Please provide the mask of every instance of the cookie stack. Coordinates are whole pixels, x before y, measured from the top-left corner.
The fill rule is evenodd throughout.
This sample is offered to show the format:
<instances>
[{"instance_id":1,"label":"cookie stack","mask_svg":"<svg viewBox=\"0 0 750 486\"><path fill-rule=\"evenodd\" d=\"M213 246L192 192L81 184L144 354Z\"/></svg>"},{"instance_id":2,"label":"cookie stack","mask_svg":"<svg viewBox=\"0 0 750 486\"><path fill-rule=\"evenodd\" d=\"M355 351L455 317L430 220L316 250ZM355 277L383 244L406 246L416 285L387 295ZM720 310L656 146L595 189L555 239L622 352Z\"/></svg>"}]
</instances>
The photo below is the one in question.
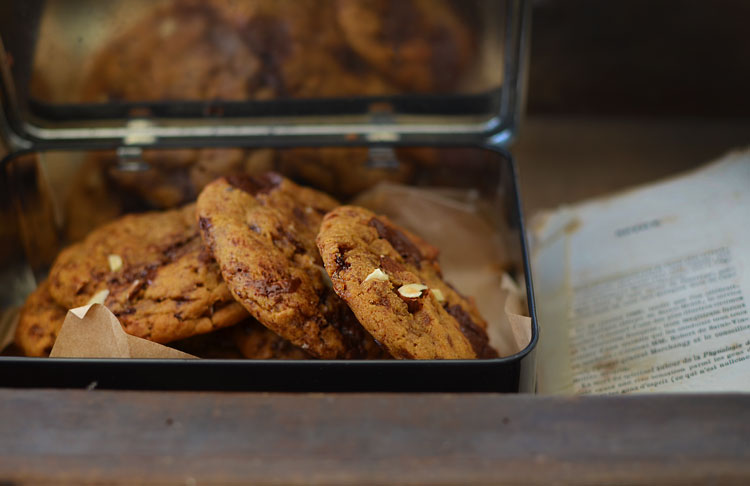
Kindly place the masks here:
<instances>
[{"instance_id":1,"label":"cookie stack","mask_svg":"<svg viewBox=\"0 0 750 486\"><path fill-rule=\"evenodd\" d=\"M218 178L203 189L196 202L175 210L128 215L95 229L84 240L61 251L52 267L49 276L28 299L22 311L16 336L17 345L29 356L48 356L67 310L94 301L102 302L116 315L127 333L210 358L299 359L309 358L332 359L465 359L498 357L488 343L485 323L472 301L444 282L437 259L438 249L405 230L363 208L341 205L324 193L298 185L276 173L270 172L255 176L240 175Z\"/></svg>"}]
</instances>

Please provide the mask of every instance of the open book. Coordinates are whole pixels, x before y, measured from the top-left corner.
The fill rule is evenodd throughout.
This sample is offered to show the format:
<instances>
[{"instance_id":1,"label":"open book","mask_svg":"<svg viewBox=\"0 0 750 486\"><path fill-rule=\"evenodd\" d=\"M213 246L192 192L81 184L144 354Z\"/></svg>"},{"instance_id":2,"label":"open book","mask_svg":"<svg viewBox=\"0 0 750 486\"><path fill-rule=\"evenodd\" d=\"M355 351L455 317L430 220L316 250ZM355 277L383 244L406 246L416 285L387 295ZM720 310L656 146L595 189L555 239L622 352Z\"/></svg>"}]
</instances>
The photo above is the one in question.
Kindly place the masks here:
<instances>
[{"instance_id":1,"label":"open book","mask_svg":"<svg viewBox=\"0 0 750 486\"><path fill-rule=\"evenodd\" d=\"M750 391L750 151L733 153L699 170L663 182L539 215L531 224L532 267L540 328L538 392L543 393L612 393L690 391Z\"/></svg>"}]
</instances>

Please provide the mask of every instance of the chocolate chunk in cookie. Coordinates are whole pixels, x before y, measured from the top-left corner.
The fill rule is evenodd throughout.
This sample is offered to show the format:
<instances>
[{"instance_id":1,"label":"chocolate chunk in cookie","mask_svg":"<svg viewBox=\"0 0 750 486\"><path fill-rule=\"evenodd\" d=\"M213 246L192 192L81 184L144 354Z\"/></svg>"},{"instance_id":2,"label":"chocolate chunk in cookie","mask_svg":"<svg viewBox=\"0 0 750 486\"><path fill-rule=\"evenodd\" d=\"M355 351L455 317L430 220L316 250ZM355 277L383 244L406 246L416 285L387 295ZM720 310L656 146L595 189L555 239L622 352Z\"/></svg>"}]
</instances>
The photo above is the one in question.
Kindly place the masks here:
<instances>
[{"instance_id":1,"label":"chocolate chunk in cookie","mask_svg":"<svg viewBox=\"0 0 750 486\"><path fill-rule=\"evenodd\" d=\"M262 324L312 355L321 358L369 358L382 356L382 350L356 320L347 306L332 290L315 242L323 215L337 206L337 202L323 193L299 186L275 173L267 173L260 176L236 176L221 178L208 185L200 195L197 204L200 228L205 242L220 265L222 275L236 299Z\"/></svg>"},{"instance_id":2,"label":"chocolate chunk in cookie","mask_svg":"<svg viewBox=\"0 0 750 486\"><path fill-rule=\"evenodd\" d=\"M127 333L161 343L165 343L235 324L246 318L247 314L233 298L221 276L218 266L202 243L195 217L195 205L189 205L177 210L128 215L97 228L81 242L65 249L58 256L50 272L50 293L56 302L67 309L87 304L94 298L99 298L117 316Z\"/></svg>"},{"instance_id":3,"label":"chocolate chunk in cookie","mask_svg":"<svg viewBox=\"0 0 750 486\"><path fill-rule=\"evenodd\" d=\"M352 206L342 206L325 215L317 241L325 266L337 294L347 302L363 326L397 358L431 359L497 358L497 352L489 346L486 325L472 300L462 296L443 280L437 259L438 249L385 218L363 208Z\"/></svg>"}]
</instances>

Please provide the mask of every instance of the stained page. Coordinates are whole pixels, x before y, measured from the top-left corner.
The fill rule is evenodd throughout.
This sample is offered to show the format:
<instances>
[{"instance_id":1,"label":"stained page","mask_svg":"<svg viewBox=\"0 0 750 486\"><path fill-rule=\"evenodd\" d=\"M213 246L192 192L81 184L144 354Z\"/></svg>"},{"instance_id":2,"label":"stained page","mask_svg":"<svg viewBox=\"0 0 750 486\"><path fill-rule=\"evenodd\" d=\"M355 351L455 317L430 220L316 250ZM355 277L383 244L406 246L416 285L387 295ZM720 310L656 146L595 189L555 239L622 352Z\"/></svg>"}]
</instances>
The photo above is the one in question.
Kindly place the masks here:
<instances>
[{"instance_id":1,"label":"stained page","mask_svg":"<svg viewBox=\"0 0 750 486\"><path fill-rule=\"evenodd\" d=\"M750 391L750 156L750 152L736 152L700 170L663 182L542 215L532 223L532 263L540 325L539 388L540 393L615 393L685 391Z\"/></svg>"}]
</instances>

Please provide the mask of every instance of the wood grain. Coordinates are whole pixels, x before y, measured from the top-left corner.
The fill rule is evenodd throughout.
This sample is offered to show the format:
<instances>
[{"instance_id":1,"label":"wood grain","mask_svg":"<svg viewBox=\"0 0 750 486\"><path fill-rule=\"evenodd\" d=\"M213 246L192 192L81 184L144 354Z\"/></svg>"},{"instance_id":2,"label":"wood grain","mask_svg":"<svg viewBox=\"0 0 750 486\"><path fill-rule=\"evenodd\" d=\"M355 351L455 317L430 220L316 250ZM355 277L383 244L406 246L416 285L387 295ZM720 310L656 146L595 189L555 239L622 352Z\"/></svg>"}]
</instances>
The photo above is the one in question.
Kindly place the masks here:
<instances>
[{"instance_id":1,"label":"wood grain","mask_svg":"<svg viewBox=\"0 0 750 486\"><path fill-rule=\"evenodd\" d=\"M0 480L3 484L55 482L125 484L135 482L183 484L387 484L582 484L747 484L750 477L750 396L649 396L576 398L486 395L386 395L310 395L4 390L0 394Z\"/></svg>"}]
</instances>

